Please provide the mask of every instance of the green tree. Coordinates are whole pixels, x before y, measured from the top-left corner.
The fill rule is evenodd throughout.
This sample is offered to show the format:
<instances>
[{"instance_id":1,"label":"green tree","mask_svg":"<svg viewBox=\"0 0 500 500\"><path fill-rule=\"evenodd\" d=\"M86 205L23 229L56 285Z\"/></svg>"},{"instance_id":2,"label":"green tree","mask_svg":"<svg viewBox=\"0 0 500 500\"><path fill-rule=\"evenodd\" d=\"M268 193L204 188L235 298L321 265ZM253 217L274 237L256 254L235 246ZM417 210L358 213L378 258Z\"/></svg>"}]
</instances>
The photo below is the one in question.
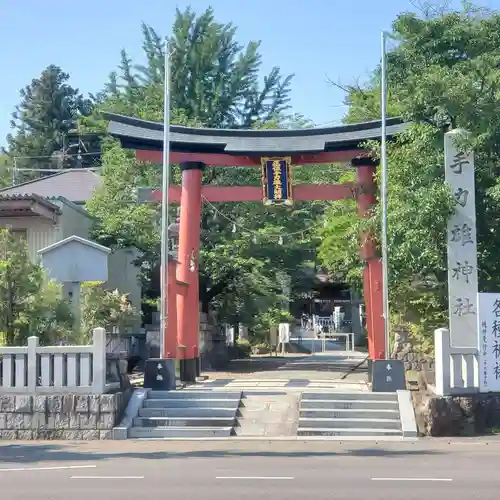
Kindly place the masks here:
<instances>
[{"instance_id":1,"label":"green tree","mask_svg":"<svg viewBox=\"0 0 500 500\"><path fill-rule=\"evenodd\" d=\"M390 112L415 123L389 147L389 175L388 222L391 306L393 311L412 323L429 337L433 328L444 323L447 309L446 296L446 224L453 207L450 194L444 183L443 133L450 128L461 127L472 131L470 144L476 151L476 190L480 289L485 290L497 289L499 281L499 261L496 250L500 244L499 237L494 230L500 218L498 175L497 171L500 134L499 60L500 14L464 3L462 11L441 13L423 18L411 13L400 14L393 24L393 36L396 42L388 56L388 77ZM360 267L353 248L337 259L331 256L345 238L352 236L352 226L333 211L320 256L332 271L355 272ZM352 86L348 88L347 102L350 106L347 121L379 119L379 69L366 87ZM379 235L380 207L376 207L367 224ZM351 207L351 222L359 228L361 224ZM372 144L376 153L378 145ZM339 229L342 222L346 229ZM344 269L347 261L349 269Z\"/></svg>"},{"instance_id":2,"label":"green tree","mask_svg":"<svg viewBox=\"0 0 500 500\"><path fill-rule=\"evenodd\" d=\"M81 320L81 331L84 342L90 342L93 328L101 327L105 328L107 332L113 332L124 333L126 329L133 325L140 316L140 312L134 307L130 303L126 294L122 294L118 290L110 291L101 288L98 283L87 282L82 286L81 309L82 307Z\"/></svg>"},{"instance_id":3,"label":"green tree","mask_svg":"<svg viewBox=\"0 0 500 500\"><path fill-rule=\"evenodd\" d=\"M68 336L72 325L72 319L69 305L63 300L61 288L58 284L47 280L41 267L30 262L25 242L21 240L12 232L6 229L0 229L0 332L7 345L24 345L28 337L34 335L38 336L42 344L50 344Z\"/></svg>"},{"instance_id":4,"label":"green tree","mask_svg":"<svg viewBox=\"0 0 500 500\"><path fill-rule=\"evenodd\" d=\"M77 119L83 115L89 115L92 110L92 104L90 100L83 97L78 90L68 84L69 75L60 68L54 65L50 65L41 74L39 78L33 79L31 83L20 91L21 101L12 115L11 126L15 131L7 136L7 151L10 156L25 157L36 157L36 168L59 168L66 165L63 154L67 145L66 140L68 132L76 127ZM49 158L54 155L53 162L45 161L41 158ZM33 163L27 162L28 166L33 168Z\"/></svg>"},{"instance_id":5,"label":"green tree","mask_svg":"<svg viewBox=\"0 0 500 500\"><path fill-rule=\"evenodd\" d=\"M11 159L6 155L0 153L0 189L11 184L12 175L11 164Z\"/></svg>"},{"instance_id":6,"label":"green tree","mask_svg":"<svg viewBox=\"0 0 500 500\"><path fill-rule=\"evenodd\" d=\"M201 123L209 127L250 127L256 121L265 122L288 109L291 75L283 77L278 67L273 68L260 85L259 75L262 59L258 51L259 43L252 40L245 48L236 41L236 27L231 24L221 24L215 21L212 7L198 16L188 7L185 11L177 11L169 41L171 53L171 100L172 108L182 113L188 121ZM143 48L147 63L143 66L133 64L126 51L122 50L119 70L111 74L109 82L100 99L110 97L113 108L132 115L160 121L163 113L164 41L152 27L142 23Z\"/></svg>"}]
</instances>

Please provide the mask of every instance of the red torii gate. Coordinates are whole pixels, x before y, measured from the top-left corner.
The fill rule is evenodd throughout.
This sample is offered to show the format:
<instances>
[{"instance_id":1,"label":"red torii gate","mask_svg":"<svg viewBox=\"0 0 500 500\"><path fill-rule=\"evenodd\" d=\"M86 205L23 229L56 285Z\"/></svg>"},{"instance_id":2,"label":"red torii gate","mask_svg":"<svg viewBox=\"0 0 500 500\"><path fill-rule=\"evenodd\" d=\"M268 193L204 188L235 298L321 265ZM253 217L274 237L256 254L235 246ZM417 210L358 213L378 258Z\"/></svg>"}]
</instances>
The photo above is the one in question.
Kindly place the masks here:
<instances>
[{"instance_id":1,"label":"red torii gate","mask_svg":"<svg viewBox=\"0 0 500 500\"><path fill-rule=\"evenodd\" d=\"M360 146L365 140L381 138L380 121L334 127L293 130L254 130L198 129L172 125L170 131L170 164L179 164L182 172L182 185L169 187L169 202L180 203L178 262L169 264L169 316L177 316L177 321L169 321L165 335L166 357L180 359L182 379L188 381L196 379L198 365L199 305L198 256L200 236L200 222L201 206L203 198L212 203L263 201L263 187L245 186L202 186L202 172L206 166L245 167L260 167L263 156L281 160L288 156L292 165L312 165L350 162L356 170L356 182L340 184L293 185L293 201L357 199L359 216L365 217L376 202L375 172L377 164ZM370 359L375 360L385 358L384 325L382 295L382 264L370 235L361 235L361 256L365 263L363 281ZM162 164L163 124L119 115L106 113L104 118L109 120L108 132L120 140L124 148L136 149L136 160ZM389 119L387 130L389 137L406 128L400 119ZM149 201L161 201L161 191L149 190Z\"/></svg>"}]
</instances>

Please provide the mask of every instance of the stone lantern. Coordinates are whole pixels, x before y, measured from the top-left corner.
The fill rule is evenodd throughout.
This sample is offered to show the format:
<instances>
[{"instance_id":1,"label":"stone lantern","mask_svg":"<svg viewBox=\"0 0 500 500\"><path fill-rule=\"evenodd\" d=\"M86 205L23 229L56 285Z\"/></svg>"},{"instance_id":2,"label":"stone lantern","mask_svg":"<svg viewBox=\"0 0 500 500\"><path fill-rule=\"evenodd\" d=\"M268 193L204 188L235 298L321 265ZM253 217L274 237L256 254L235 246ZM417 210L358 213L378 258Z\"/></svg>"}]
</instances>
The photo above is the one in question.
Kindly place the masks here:
<instances>
[{"instance_id":1,"label":"stone lantern","mask_svg":"<svg viewBox=\"0 0 500 500\"><path fill-rule=\"evenodd\" d=\"M179 230L180 226L179 221L179 217L177 217L175 221L171 223L168 227L168 236L169 240L168 243L169 253L169 257L177 258L178 245L179 241Z\"/></svg>"}]
</instances>

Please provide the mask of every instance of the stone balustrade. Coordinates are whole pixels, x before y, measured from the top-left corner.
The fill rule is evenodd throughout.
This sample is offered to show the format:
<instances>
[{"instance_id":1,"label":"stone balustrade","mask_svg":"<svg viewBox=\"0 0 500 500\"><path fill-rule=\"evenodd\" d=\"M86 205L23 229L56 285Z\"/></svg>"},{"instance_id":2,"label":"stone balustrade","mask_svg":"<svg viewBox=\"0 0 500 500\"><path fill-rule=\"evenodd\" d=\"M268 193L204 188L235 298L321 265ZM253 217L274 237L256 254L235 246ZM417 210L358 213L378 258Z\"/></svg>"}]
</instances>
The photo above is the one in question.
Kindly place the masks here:
<instances>
[{"instance_id":1,"label":"stone balustrade","mask_svg":"<svg viewBox=\"0 0 500 500\"><path fill-rule=\"evenodd\" d=\"M106 338L106 334L104 328L95 328L93 332L93 341L91 345L71 346L40 346L38 337L28 337L28 346L0 347L0 394L7 393L51 394L78 393L88 393L101 394L120 389L120 382L115 380L106 381L107 373Z\"/></svg>"}]
</instances>

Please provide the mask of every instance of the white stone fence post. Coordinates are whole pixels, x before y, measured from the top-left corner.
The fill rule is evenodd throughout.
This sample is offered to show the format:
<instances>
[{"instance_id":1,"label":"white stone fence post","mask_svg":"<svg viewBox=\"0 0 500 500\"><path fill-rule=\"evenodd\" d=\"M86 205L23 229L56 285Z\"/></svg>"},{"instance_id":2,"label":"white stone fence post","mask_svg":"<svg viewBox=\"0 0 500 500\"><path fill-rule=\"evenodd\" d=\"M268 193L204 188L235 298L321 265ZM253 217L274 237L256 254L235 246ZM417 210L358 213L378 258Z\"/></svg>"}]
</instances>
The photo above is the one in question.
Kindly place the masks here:
<instances>
[{"instance_id":1,"label":"white stone fence post","mask_svg":"<svg viewBox=\"0 0 500 500\"><path fill-rule=\"evenodd\" d=\"M478 359L479 353L477 348L460 348L451 346L450 332L445 327L435 330L434 340L435 350L435 393L440 396L460 395L470 394L479 392L479 363Z\"/></svg>"},{"instance_id":2,"label":"white stone fence post","mask_svg":"<svg viewBox=\"0 0 500 500\"><path fill-rule=\"evenodd\" d=\"M95 328L93 332L93 343L86 346L51 346L43 347L39 345L39 339L35 336L29 337L27 346L11 347L0 347L0 393L29 393L52 394L87 393L102 394L119 388L121 383L117 382L106 384L106 331L102 328Z\"/></svg>"}]
</instances>

